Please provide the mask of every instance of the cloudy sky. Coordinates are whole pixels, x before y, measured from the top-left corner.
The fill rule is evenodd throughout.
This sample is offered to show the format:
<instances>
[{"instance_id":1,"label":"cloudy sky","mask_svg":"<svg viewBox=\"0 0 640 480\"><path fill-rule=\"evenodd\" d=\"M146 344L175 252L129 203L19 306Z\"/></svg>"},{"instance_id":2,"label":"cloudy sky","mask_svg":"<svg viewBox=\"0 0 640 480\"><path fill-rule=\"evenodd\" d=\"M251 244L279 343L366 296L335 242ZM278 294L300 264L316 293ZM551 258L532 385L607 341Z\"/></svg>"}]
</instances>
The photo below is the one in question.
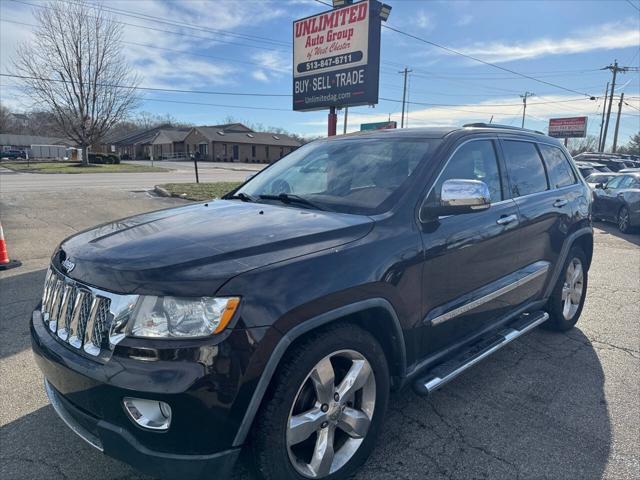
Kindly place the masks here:
<instances>
[{"instance_id":1,"label":"cloudy sky","mask_svg":"<svg viewBox=\"0 0 640 480\"><path fill-rule=\"evenodd\" d=\"M526 1L467 1L387 0L393 8L388 25L540 80L526 79L383 29L380 81L380 103L375 107L357 107L349 112L348 131L359 130L360 123L388 119L399 120L403 77L398 73L405 65L413 70L409 80L409 126L450 125L479 121L520 125L522 110L521 93L534 92L527 109L527 127L545 130L549 117L589 115L589 133L598 135L604 89L612 74L602 68L617 59L622 66L638 67L640 63L640 0ZM198 93L145 92L142 110L198 124L216 124L231 116L239 120L276 126L309 136L326 134L326 112L291 112L291 52L292 20L328 9L315 0L106 0L103 5L124 28L123 50L133 69L143 77L142 86L214 92L261 93L269 96L251 97ZM33 10L47 5L37 0L0 0L0 73L9 73L11 59L19 42L29 42L34 23ZM621 130L622 142L640 129L640 75L637 71L619 75L617 93L625 92ZM18 95L13 78L0 77L0 100L15 111L29 110L29 100ZM597 102L557 86L599 97Z\"/></svg>"}]
</instances>

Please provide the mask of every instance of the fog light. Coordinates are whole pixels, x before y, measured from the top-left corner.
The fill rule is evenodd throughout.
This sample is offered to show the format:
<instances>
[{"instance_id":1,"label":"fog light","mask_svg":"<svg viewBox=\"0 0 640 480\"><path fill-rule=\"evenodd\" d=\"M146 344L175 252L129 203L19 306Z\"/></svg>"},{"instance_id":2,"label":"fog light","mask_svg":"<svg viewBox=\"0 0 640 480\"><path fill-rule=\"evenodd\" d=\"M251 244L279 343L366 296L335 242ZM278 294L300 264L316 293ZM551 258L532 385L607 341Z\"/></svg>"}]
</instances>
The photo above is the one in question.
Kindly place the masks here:
<instances>
[{"instance_id":1,"label":"fog light","mask_svg":"<svg viewBox=\"0 0 640 480\"><path fill-rule=\"evenodd\" d=\"M166 403L161 401L124 397L123 402L126 411L132 420L141 427L147 429L161 431L168 430L171 422L172 414L171 407Z\"/></svg>"}]
</instances>

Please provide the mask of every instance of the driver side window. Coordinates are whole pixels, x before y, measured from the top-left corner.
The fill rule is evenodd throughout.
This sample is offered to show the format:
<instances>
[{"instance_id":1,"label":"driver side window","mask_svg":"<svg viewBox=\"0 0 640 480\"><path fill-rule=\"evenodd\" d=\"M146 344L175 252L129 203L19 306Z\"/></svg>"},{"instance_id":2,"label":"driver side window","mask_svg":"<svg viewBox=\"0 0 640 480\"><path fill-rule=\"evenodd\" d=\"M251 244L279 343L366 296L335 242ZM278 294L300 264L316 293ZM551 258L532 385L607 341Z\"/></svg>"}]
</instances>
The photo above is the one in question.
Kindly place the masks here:
<instances>
[{"instance_id":1,"label":"driver side window","mask_svg":"<svg viewBox=\"0 0 640 480\"><path fill-rule=\"evenodd\" d=\"M485 183L488 187L490 194L492 203L503 200L503 196L499 168L493 140L478 140L469 142L460 147L449 161L436 183L430 195L430 201L438 201L443 183L447 180L454 179L462 179L479 180Z\"/></svg>"}]
</instances>

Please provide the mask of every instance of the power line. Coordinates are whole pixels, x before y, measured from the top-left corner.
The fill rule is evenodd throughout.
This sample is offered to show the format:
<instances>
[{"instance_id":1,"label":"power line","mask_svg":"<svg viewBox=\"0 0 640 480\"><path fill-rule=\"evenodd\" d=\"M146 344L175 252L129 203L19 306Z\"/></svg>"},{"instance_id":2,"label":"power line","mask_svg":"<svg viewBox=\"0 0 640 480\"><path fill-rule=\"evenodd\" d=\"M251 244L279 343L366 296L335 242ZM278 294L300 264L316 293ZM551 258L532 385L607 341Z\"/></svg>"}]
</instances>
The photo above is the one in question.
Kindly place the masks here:
<instances>
[{"instance_id":1,"label":"power line","mask_svg":"<svg viewBox=\"0 0 640 480\"><path fill-rule=\"evenodd\" d=\"M255 62L211 55L187 51L174 49L147 44L127 41L121 40L120 43L130 45L177 53L184 55L207 58L224 61L243 64L259 66L268 70L280 71L281 70L268 67L260 62ZM1 18L0 22L10 23L20 25L38 28L36 25L18 21Z\"/></svg>"},{"instance_id":2,"label":"power line","mask_svg":"<svg viewBox=\"0 0 640 480\"><path fill-rule=\"evenodd\" d=\"M143 100L148 101L182 104L204 106L211 106L227 108L236 108L256 110L277 111L283 111L290 112L293 110L289 109L272 107L242 106L238 105L218 104L212 103L195 102L187 101L179 101L175 100L159 99L146 98Z\"/></svg>"},{"instance_id":3,"label":"power line","mask_svg":"<svg viewBox=\"0 0 640 480\"><path fill-rule=\"evenodd\" d=\"M640 7L639 7L636 5L630 0L626 0L628 4L640 12Z\"/></svg>"},{"instance_id":4,"label":"power line","mask_svg":"<svg viewBox=\"0 0 640 480\"><path fill-rule=\"evenodd\" d=\"M88 2L91 7L120 15L169 25L184 28L226 35L254 42L266 42L278 45L290 46L290 43L272 39L272 38L234 32L189 24L175 20L169 21L164 18L151 15L144 13L131 11L110 6L100 5ZM81 3L73 0L62 0L66 3L80 5Z\"/></svg>"},{"instance_id":5,"label":"power line","mask_svg":"<svg viewBox=\"0 0 640 480\"><path fill-rule=\"evenodd\" d=\"M181 93L197 94L237 96L258 97L291 97L291 94L252 93L240 92L203 91L196 90L176 89L149 87L144 87L128 85L108 84L96 83L96 86L105 87L131 89L160 92ZM0 73L0 76L30 80L35 80L60 83L71 83L70 81L62 79L53 79L41 77L28 76L12 74Z\"/></svg>"},{"instance_id":6,"label":"power line","mask_svg":"<svg viewBox=\"0 0 640 480\"><path fill-rule=\"evenodd\" d=\"M570 92L589 97L593 97L591 95L568 88L525 74L488 62L478 58L428 40L392 27L384 23L383 27L398 33L449 52L475 61L516 75L525 78L560 89Z\"/></svg>"},{"instance_id":7,"label":"power line","mask_svg":"<svg viewBox=\"0 0 640 480\"><path fill-rule=\"evenodd\" d=\"M165 33L207 40L220 43L262 50L277 51L273 48L268 48L265 46L245 44L226 40L222 40L209 36L197 35L184 32L179 32L161 29L144 25L134 24L117 20L113 20L114 23L120 24L126 26L145 29ZM31 3L21 0L9 0L14 2L30 6L37 8L51 10L51 7Z\"/></svg>"}]
</instances>

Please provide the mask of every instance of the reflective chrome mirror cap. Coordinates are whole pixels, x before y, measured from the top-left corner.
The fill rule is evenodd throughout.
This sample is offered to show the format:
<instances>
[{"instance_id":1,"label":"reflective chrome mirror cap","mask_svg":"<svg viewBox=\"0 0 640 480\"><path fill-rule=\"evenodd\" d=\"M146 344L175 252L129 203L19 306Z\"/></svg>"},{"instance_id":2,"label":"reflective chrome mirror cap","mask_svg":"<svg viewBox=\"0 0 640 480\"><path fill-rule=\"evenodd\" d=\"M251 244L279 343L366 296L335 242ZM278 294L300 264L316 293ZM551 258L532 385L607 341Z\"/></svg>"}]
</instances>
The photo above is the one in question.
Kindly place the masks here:
<instances>
[{"instance_id":1,"label":"reflective chrome mirror cap","mask_svg":"<svg viewBox=\"0 0 640 480\"><path fill-rule=\"evenodd\" d=\"M166 403L161 401L135 398L129 397L125 397L123 400L124 407L131 420L144 429L159 431L165 431L169 429L172 417L172 411L170 406Z\"/></svg>"},{"instance_id":2,"label":"reflective chrome mirror cap","mask_svg":"<svg viewBox=\"0 0 640 480\"><path fill-rule=\"evenodd\" d=\"M488 186L483 182L478 180L458 179L451 179L445 181L442 186L441 193L441 207L446 210L453 209L453 210L472 211L484 210L490 207L491 200Z\"/></svg>"}]
</instances>

